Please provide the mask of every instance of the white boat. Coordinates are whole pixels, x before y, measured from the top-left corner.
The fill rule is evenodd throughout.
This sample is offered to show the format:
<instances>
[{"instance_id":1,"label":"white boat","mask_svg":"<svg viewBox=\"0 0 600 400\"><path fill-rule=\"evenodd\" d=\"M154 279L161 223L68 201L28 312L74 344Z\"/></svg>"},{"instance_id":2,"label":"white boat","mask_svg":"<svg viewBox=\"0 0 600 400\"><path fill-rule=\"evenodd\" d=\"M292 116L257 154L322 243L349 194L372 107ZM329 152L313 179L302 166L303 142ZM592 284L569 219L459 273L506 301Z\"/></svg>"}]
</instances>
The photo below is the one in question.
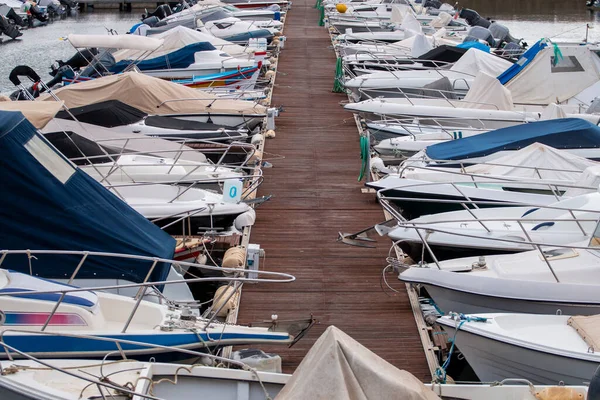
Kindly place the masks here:
<instances>
[{"instance_id":1,"label":"white boat","mask_svg":"<svg viewBox=\"0 0 600 400\"><path fill-rule=\"evenodd\" d=\"M600 283L600 262L598 256L598 248L593 239L587 248L588 242L572 244L578 248L565 247L561 248L543 247L543 256L538 249L518 254L480 256L442 261L421 266L412 266L401 273L398 278L407 283L418 284L424 287L439 309L445 313L453 311L463 313L514 313L584 315L591 315L600 313L600 297L597 290Z\"/></svg>"},{"instance_id":2,"label":"white boat","mask_svg":"<svg viewBox=\"0 0 600 400\"><path fill-rule=\"evenodd\" d=\"M380 191L381 199L389 200L400 208L404 217L413 218L426 214L464 209L461 201L472 208L471 201L478 202L479 207L493 207L495 202L500 206L533 204L546 205L581 194L595 192L600 184L600 168L598 163L538 143L534 143L514 153L497 159L492 162L459 167L449 166L435 166L408 161L394 172L377 181L369 182L366 185Z\"/></svg>"},{"instance_id":3,"label":"white boat","mask_svg":"<svg viewBox=\"0 0 600 400\"><path fill-rule=\"evenodd\" d=\"M581 385L590 380L600 363L600 355L596 354L597 346L589 344L598 340L597 333L598 317L571 317L564 315L498 314L472 314L463 319L445 316L437 320L455 341L456 345L481 380L487 382L500 381L508 377L517 375L535 384L554 384ZM587 332L590 338L584 338Z\"/></svg>"},{"instance_id":4,"label":"white boat","mask_svg":"<svg viewBox=\"0 0 600 400\"><path fill-rule=\"evenodd\" d=\"M217 321L215 317L206 319L194 316L184 310L143 300L101 292L98 287L93 291L62 284L7 270L0 270L0 305L3 321L0 331L6 344L36 358L102 358L110 352L116 351L115 356L158 357L164 359L176 359L186 355L172 349L205 349L234 344L273 343L290 344L308 325L303 326L294 333L286 330L291 326L264 328L225 324ZM20 354L9 351L13 357L23 358ZM8 354L2 351L0 357L7 358Z\"/></svg>"},{"instance_id":5,"label":"white boat","mask_svg":"<svg viewBox=\"0 0 600 400\"><path fill-rule=\"evenodd\" d=\"M428 215L402 222L400 227L394 229L387 234L393 241L400 241L400 246L415 260L421 260L423 239L438 257L448 254L469 255L496 253L512 253L530 250L535 248L531 243L538 243L546 245L565 245L589 240L595 228L600 212L600 193L596 192L570 198L553 203L547 206L511 207L496 207L448 212Z\"/></svg>"},{"instance_id":6,"label":"white boat","mask_svg":"<svg viewBox=\"0 0 600 400\"><path fill-rule=\"evenodd\" d=\"M472 85L478 72L484 72L495 77L510 67L512 63L501 58L482 51L478 49L471 48L461 58L448 69L434 69L426 70L375 72L359 76L344 82L344 86L352 92L353 98L357 101L361 99L381 96L390 97L404 97L431 96L436 97L459 98L464 96ZM438 89L434 84L441 81L445 84Z\"/></svg>"},{"instance_id":7,"label":"white boat","mask_svg":"<svg viewBox=\"0 0 600 400\"><path fill-rule=\"evenodd\" d=\"M239 230L254 224L256 217L254 209L244 202L229 202L225 200L223 195L210 191L193 187L184 187L177 185L151 184L131 184L111 185L107 182L103 182L111 191L143 216L153 221L167 232L173 235L189 234L194 235L202 234L206 231L222 231L234 227Z\"/></svg>"},{"instance_id":8,"label":"white boat","mask_svg":"<svg viewBox=\"0 0 600 400\"><path fill-rule=\"evenodd\" d=\"M243 179L245 175L241 170L223 166L218 166L208 162L202 163L196 163L169 158L140 155L120 155L114 162L98 163L80 166L86 173L102 183L116 184L125 183L167 183L188 184L195 183L200 185L210 183L221 183L229 179Z\"/></svg>"}]
</instances>

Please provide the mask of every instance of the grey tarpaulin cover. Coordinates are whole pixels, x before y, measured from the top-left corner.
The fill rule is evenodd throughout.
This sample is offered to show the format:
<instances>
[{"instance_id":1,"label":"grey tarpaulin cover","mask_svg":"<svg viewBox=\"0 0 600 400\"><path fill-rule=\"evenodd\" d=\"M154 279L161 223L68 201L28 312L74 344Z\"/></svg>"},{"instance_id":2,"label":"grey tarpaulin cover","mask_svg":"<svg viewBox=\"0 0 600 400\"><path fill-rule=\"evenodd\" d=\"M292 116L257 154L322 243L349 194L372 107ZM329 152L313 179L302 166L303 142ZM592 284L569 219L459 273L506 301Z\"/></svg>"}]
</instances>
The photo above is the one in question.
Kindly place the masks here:
<instances>
[{"instance_id":1,"label":"grey tarpaulin cover","mask_svg":"<svg viewBox=\"0 0 600 400\"><path fill-rule=\"evenodd\" d=\"M277 395L276 400L311 399L344 400L348 399L359 400L401 399L406 400L439 400L439 397L423 385L419 380L409 373L398 369L381 358L334 326L330 326L312 347L281 392Z\"/></svg>"}]
</instances>

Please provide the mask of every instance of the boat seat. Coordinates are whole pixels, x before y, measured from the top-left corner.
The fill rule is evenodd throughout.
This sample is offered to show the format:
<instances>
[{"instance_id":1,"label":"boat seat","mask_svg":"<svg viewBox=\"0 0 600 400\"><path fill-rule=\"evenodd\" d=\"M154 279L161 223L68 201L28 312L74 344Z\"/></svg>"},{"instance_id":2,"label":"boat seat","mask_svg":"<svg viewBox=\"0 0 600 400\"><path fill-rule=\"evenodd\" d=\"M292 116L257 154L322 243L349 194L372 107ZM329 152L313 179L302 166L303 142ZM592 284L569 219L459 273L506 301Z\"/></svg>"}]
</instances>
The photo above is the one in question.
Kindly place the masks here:
<instances>
[{"instance_id":1,"label":"boat seat","mask_svg":"<svg viewBox=\"0 0 600 400\"><path fill-rule=\"evenodd\" d=\"M78 288L78 287L60 283L45 279L35 277L14 271L8 270L2 270L2 280L0 280L0 293L33 292L30 294L24 294L14 295L14 297L53 302L57 302L61 298L61 293L35 293L41 291L57 291ZM83 291L79 292L74 292L66 294L62 302L66 304L74 305L89 310L87 311L94 312L98 305L98 296L92 291Z\"/></svg>"}]
</instances>

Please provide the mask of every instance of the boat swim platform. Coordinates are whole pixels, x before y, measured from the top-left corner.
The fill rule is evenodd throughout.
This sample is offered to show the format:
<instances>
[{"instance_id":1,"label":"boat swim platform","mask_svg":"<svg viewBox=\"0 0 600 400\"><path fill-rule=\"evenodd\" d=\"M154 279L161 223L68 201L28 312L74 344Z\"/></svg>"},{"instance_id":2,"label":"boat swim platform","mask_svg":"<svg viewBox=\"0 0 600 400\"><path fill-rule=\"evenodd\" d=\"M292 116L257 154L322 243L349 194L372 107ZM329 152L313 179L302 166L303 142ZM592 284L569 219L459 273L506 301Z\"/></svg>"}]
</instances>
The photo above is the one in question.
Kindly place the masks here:
<instances>
[{"instance_id":1,"label":"boat swim platform","mask_svg":"<svg viewBox=\"0 0 600 400\"><path fill-rule=\"evenodd\" d=\"M318 26L319 12L313 8L315 0L296 0L287 15L285 27L286 45L279 58L272 105L285 107L277 120L276 138L266 140L264 159L274 165L264 170L264 181L259 190L259 196L273 195L272 199L258 208L256 222L252 229L252 243L259 243L267 253L260 269L293 274L297 280L289 284L244 284L237 321L240 325L266 319L276 313L280 320L306 318L312 313L318 322L305 337L292 347L273 346L261 347L264 351L279 354L282 358L284 372L292 373L313 344L329 325L335 325L395 366L410 372L423 381L432 380L405 286L396 279L388 282L400 292L382 291L381 277L391 243L384 238L375 243L376 248L351 247L336 241L339 232L354 232L383 220L382 210L373 193L362 193L363 184L357 180L361 165L359 139L354 118L339 105L347 99L345 95L332 93L336 61L327 29Z\"/></svg>"}]
</instances>

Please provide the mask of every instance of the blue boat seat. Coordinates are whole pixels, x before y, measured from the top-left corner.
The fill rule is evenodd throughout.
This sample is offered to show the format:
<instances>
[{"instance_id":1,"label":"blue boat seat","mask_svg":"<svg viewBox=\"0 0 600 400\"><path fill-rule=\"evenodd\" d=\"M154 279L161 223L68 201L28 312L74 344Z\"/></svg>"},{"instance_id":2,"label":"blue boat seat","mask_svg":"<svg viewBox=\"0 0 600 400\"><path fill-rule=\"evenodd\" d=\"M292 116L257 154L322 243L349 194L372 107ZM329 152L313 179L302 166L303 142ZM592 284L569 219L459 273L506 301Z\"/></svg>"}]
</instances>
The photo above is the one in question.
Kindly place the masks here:
<instances>
[{"instance_id":1,"label":"blue boat seat","mask_svg":"<svg viewBox=\"0 0 600 400\"><path fill-rule=\"evenodd\" d=\"M14 271L8 270L0 270L3 274L5 279L1 279L4 286L0 289L0 293L23 293L13 296L16 297L43 301L56 302L61 298L61 293L35 293L42 291L57 291L77 288L77 287L41 278L35 277ZM78 292L67 293L62 301L63 303L78 306L93 312L98 303L98 295L92 291L82 291ZM21 292L33 292L28 294Z\"/></svg>"}]
</instances>

